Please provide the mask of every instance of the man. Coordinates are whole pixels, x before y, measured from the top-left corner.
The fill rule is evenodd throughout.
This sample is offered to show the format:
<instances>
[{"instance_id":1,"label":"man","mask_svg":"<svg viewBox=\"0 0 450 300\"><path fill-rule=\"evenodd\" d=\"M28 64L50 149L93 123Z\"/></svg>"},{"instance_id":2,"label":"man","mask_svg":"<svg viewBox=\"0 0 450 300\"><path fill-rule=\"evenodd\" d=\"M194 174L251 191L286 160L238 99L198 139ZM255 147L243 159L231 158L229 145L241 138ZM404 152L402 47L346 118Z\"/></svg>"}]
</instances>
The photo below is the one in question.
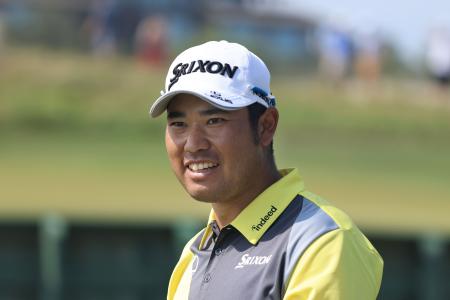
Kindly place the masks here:
<instances>
[{"instance_id":1,"label":"man","mask_svg":"<svg viewBox=\"0 0 450 300\"><path fill-rule=\"evenodd\" d=\"M207 226L188 242L174 270L169 284L168 299L231 299L286 299L318 299L367 300L376 298L381 282L383 262L376 250L345 214L322 199L306 190L296 169L277 170L273 156L272 141L278 124L278 112L269 86L270 74L262 60L239 44L221 41L207 43L188 49L180 54L171 65L166 80L166 89L151 107L150 114L155 118L167 110L166 146L171 166L177 178L189 194L196 200L211 203L212 208Z\"/></svg>"}]
</instances>

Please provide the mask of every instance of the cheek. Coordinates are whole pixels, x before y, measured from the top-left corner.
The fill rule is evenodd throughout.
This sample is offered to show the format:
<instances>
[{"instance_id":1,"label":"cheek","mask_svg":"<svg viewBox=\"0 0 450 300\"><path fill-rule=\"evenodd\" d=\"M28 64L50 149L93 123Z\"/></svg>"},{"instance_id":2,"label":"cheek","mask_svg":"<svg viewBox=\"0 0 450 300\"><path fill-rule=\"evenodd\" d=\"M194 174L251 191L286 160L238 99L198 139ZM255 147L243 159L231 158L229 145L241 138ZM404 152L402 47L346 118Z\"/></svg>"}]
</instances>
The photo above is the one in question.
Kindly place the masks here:
<instances>
[{"instance_id":1,"label":"cheek","mask_svg":"<svg viewBox=\"0 0 450 300\"><path fill-rule=\"evenodd\" d=\"M172 166L172 168L176 168L180 165L180 161L182 161L182 155L181 157L182 151L182 147L179 146L170 136L166 131L166 133L165 142L167 154L170 162Z\"/></svg>"},{"instance_id":2,"label":"cheek","mask_svg":"<svg viewBox=\"0 0 450 300\"><path fill-rule=\"evenodd\" d=\"M225 138L220 140L217 144L224 157L227 159L229 164L235 168L240 167L247 164L250 160L254 159L254 151L255 145L252 136L245 130L238 130L240 131L235 131L230 134Z\"/></svg>"}]
</instances>

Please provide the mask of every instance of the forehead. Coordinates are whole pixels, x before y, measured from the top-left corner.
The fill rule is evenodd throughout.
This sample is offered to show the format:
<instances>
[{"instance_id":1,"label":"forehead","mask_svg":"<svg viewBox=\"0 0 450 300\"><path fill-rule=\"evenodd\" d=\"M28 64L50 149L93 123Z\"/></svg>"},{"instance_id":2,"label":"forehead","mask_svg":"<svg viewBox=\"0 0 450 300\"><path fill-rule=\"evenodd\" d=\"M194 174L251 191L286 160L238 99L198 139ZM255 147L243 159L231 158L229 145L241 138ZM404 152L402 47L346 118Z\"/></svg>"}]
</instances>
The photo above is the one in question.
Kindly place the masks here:
<instances>
[{"instance_id":1,"label":"forehead","mask_svg":"<svg viewBox=\"0 0 450 300\"><path fill-rule=\"evenodd\" d=\"M237 120L239 119L246 120L248 119L248 108L243 108L235 110L224 110L216 107L204 100L200 98L193 95L187 94L179 94L172 99L169 104L167 108L167 117L170 119L177 117L196 116L204 117L214 115L225 115L229 118Z\"/></svg>"},{"instance_id":2,"label":"forehead","mask_svg":"<svg viewBox=\"0 0 450 300\"><path fill-rule=\"evenodd\" d=\"M184 112L200 110L211 109L216 109L216 107L201 99L193 95L187 94L179 94L172 99L167 107L167 112L176 111L180 111Z\"/></svg>"}]
</instances>

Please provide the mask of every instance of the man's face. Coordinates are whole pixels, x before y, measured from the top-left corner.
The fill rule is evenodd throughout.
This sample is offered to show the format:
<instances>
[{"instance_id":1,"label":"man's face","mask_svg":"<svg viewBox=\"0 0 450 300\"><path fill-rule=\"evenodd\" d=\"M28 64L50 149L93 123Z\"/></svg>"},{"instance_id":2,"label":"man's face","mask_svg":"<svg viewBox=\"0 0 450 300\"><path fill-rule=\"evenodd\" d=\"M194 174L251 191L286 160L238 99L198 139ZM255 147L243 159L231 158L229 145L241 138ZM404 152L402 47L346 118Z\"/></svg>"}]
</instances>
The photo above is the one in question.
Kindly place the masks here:
<instances>
[{"instance_id":1,"label":"man's face","mask_svg":"<svg viewBox=\"0 0 450 300\"><path fill-rule=\"evenodd\" d=\"M171 101L167 109L166 146L170 162L173 170L178 179L189 194L194 198L200 201L213 203L238 201L253 193L258 180L259 171L264 160L264 151L259 145L255 144L248 117L248 112L246 108L233 111L227 111L221 110L194 96L186 94L180 94Z\"/></svg>"}]
</instances>

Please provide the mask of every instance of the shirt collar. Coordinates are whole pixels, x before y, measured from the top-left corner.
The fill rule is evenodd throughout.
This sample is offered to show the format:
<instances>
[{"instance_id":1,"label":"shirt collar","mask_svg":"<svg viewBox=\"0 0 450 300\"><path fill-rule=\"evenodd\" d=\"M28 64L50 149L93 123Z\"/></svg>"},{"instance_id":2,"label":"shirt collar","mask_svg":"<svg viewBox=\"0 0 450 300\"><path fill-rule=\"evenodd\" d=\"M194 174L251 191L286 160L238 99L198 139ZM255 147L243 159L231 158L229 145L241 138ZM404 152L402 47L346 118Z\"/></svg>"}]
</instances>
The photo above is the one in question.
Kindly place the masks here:
<instances>
[{"instance_id":1,"label":"shirt collar","mask_svg":"<svg viewBox=\"0 0 450 300\"><path fill-rule=\"evenodd\" d=\"M304 184L297 169L284 169L279 171L283 177L269 187L253 200L231 223L251 244L256 244L267 230L278 218L284 210L290 203L295 196L304 190ZM212 234L210 226L207 226L200 245L200 249L207 239ZM211 210L208 221L208 225L215 220L215 215L213 210Z\"/></svg>"}]
</instances>

